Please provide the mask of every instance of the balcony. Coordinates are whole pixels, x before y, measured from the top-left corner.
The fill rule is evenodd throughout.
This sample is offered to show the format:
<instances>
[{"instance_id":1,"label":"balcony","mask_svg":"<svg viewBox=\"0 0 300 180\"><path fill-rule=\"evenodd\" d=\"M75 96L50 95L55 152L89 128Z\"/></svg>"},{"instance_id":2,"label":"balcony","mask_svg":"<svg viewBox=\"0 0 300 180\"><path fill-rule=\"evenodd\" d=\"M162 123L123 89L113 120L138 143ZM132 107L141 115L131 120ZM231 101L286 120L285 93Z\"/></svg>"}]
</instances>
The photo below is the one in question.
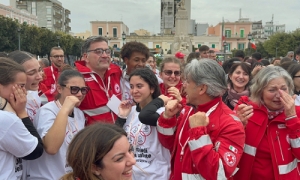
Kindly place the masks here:
<instances>
[{"instance_id":1,"label":"balcony","mask_svg":"<svg viewBox=\"0 0 300 180\"><path fill-rule=\"evenodd\" d=\"M17 8L20 9L26 9L27 11L27 1L23 1L19 0L20 1L17 0L16 3Z\"/></svg>"},{"instance_id":2,"label":"balcony","mask_svg":"<svg viewBox=\"0 0 300 180\"><path fill-rule=\"evenodd\" d=\"M52 25L56 28L61 28L62 27L62 23L60 22L61 23L56 22L56 23Z\"/></svg>"},{"instance_id":3,"label":"balcony","mask_svg":"<svg viewBox=\"0 0 300 180\"><path fill-rule=\"evenodd\" d=\"M66 23L70 23L71 21L71 19L70 18L66 18L65 21Z\"/></svg>"},{"instance_id":4,"label":"balcony","mask_svg":"<svg viewBox=\"0 0 300 180\"><path fill-rule=\"evenodd\" d=\"M66 25L65 30L66 32L70 32L71 31L71 27L67 26Z\"/></svg>"},{"instance_id":5,"label":"balcony","mask_svg":"<svg viewBox=\"0 0 300 180\"><path fill-rule=\"evenodd\" d=\"M62 15L58 13L55 12L53 15L54 18L58 19L62 19Z\"/></svg>"},{"instance_id":6,"label":"balcony","mask_svg":"<svg viewBox=\"0 0 300 180\"><path fill-rule=\"evenodd\" d=\"M225 38L228 39L246 39L247 38L247 34L246 36L244 33L242 37L241 34L232 34L228 36L228 34L225 34Z\"/></svg>"}]
</instances>

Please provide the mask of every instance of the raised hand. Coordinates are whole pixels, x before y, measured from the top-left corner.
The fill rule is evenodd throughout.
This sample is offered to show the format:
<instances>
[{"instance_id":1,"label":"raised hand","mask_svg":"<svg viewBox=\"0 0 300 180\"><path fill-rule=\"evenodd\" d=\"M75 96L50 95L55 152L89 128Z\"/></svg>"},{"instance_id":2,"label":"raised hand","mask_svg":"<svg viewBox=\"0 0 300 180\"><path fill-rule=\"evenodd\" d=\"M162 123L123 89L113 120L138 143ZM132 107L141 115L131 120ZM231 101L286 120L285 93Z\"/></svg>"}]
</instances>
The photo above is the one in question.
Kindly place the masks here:
<instances>
[{"instance_id":1,"label":"raised hand","mask_svg":"<svg viewBox=\"0 0 300 180\"><path fill-rule=\"evenodd\" d=\"M237 106L236 113L239 118L243 124L245 127L248 122L248 119L253 116L253 106L244 104L241 104Z\"/></svg>"},{"instance_id":2,"label":"raised hand","mask_svg":"<svg viewBox=\"0 0 300 180\"><path fill-rule=\"evenodd\" d=\"M182 106L178 101L179 100L170 100L165 106L165 111L163 115L166 118L170 118L177 114L180 110L181 110Z\"/></svg>"},{"instance_id":3,"label":"raised hand","mask_svg":"<svg viewBox=\"0 0 300 180\"><path fill-rule=\"evenodd\" d=\"M9 100L8 100L11 106L16 113L21 119L28 116L25 107L26 107L27 99L27 93L24 87L20 87L19 85L14 85L12 88L13 92L10 95Z\"/></svg>"},{"instance_id":4,"label":"raised hand","mask_svg":"<svg viewBox=\"0 0 300 180\"><path fill-rule=\"evenodd\" d=\"M193 128L201 126L207 126L209 123L209 117L206 116L206 113L202 112L198 112L194 114L189 117L189 120L190 128Z\"/></svg>"},{"instance_id":5,"label":"raised hand","mask_svg":"<svg viewBox=\"0 0 300 180\"><path fill-rule=\"evenodd\" d=\"M77 103L81 102L80 101L77 97L73 96L67 96L64 101L61 109L64 110L69 114L72 112Z\"/></svg>"},{"instance_id":6,"label":"raised hand","mask_svg":"<svg viewBox=\"0 0 300 180\"><path fill-rule=\"evenodd\" d=\"M129 114L131 110L132 106L130 102L130 100L125 100L124 102L123 100L119 106L119 112L118 116L122 118L127 118L127 117Z\"/></svg>"},{"instance_id":7,"label":"raised hand","mask_svg":"<svg viewBox=\"0 0 300 180\"><path fill-rule=\"evenodd\" d=\"M175 98L173 99L177 99L180 103L182 99L182 98L180 93L178 89L175 87L171 87L168 89L168 93L173 97Z\"/></svg>"},{"instance_id":8,"label":"raised hand","mask_svg":"<svg viewBox=\"0 0 300 180\"><path fill-rule=\"evenodd\" d=\"M290 117L296 115L295 106L295 100L296 96L293 96L293 97L286 92L282 90L279 90L280 95L280 99L284 106L284 110L286 117Z\"/></svg>"},{"instance_id":9,"label":"raised hand","mask_svg":"<svg viewBox=\"0 0 300 180\"><path fill-rule=\"evenodd\" d=\"M173 99L164 95L160 95L158 98L162 99L164 101L164 105L166 105L167 104L169 100L171 100Z\"/></svg>"}]
</instances>

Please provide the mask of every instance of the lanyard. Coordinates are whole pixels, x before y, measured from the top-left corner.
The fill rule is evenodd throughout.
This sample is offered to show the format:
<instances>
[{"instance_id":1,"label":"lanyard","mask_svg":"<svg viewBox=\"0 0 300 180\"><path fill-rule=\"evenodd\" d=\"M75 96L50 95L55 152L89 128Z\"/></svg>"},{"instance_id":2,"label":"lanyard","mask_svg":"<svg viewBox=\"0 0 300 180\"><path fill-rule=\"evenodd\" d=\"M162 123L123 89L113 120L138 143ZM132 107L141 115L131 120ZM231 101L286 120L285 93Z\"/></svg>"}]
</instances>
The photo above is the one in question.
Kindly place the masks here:
<instances>
[{"instance_id":1,"label":"lanyard","mask_svg":"<svg viewBox=\"0 0 300 180\"><path fill-rule=\"evenodd\" d=\"M56 79L54 73L53 66L51 64L51 69L50 67L52 74L52 76L54 80L55 85L56 83Z\"/></svg>"},{"instance_id":2,"label":"lanyard","mask_svg":"<svg viewBox=\"0 0 300 180\"><path fill-rule=\"evenodd\" d=\"M138 135L143 125L142 123L139 123L137 129L136 133L135 133L133 142L132 143L134 149L134 153L136 152L136 148L138 139ZM129 126L127 134L127 138L130 139L130 136L132 128L132 124L135 118L137 113L133 113L131 120L129 124Z\"/></svg>"},{"instance_id":3,"label":"lanyard","mask_svg":"<svg viewBox=\"0 0 300 180\"><path fill-rule=\"evenodd\" d=\"M99 83L94 74L90 74L91 76L94 80L95 81L99 84L100 89L104 91L109 101L110 99L110 97L108 92L110 85L110 75L108 78L108 86L106 87L104 82L102 78L100 76L100 78L102 82L103 86Z\"/></svg>"},{"instance_id":4,"label":"lanyard","mask_svg":"<svg viewBox=\"0 0 300 180\"><path fill-rule=\"evenodd\" d=\"M72 129L70 126L70 124L68 120L67 126L68 130L71 134L71 138L75 137L74 136ZM77 132L78 131L78 127L77 122L75 118L75 114L74 115L75 128L77 129L73 132ZM62 107L62 106L58 100L56 101L55 102L59 109L63 108Z\"/></svg>"},{"instance_id":5,"label":"lanyard","mask_svg":"<svg viewBox=\"0 0 300 180\"><path fill-rule=\"evenodd\" d=\"M182 161L182 158L184 154L184 150L190 138L189 136L188 138L184 144L183 146L181 143L181 139L183 131L184 128L190 113L191 113L192 109L193 108L191 108L187 115L184 123L179 134L179 144L181 147L180 157L180 161ZM219 102L213 106L206 112L206 116L209 117L209 116L216 108L219 103Z\"/></svg>"}]
</instances>

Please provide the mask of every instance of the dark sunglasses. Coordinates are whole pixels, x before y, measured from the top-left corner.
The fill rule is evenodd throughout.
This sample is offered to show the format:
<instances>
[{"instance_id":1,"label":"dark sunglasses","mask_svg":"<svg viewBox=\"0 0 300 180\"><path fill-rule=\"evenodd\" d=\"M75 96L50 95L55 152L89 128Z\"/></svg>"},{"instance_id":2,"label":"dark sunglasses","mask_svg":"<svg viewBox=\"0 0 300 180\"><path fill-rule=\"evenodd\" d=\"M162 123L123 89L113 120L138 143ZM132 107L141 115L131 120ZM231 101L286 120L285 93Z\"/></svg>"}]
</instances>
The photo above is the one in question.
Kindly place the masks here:
<instances>
[{"instance_id":1,"label":"dark sunglasses","mask_svg":"<svg viewBox=\"0 0 300 180\"><path fill-rule=\"evenodd\" d=\"M175 71L169 70L165 70L163 71L165 75L170 76L174 73L175 76L180 76L181 75L181 71Z\"/></svg>"},{"instance_id":2,"label":"dark sunglasses","mask_svg":"<svg viewBox=\"0 0 300 180\"><path fill-rule=\"evenodd\" d=\"M70 89L70 93L73 95L76 95L80 90L82 94L85 95L89 92L90 88L88 87L81 87L81 88L77 86L62 85L62 83L60 86L69 88Z\"/></svg>"}]
</instances>

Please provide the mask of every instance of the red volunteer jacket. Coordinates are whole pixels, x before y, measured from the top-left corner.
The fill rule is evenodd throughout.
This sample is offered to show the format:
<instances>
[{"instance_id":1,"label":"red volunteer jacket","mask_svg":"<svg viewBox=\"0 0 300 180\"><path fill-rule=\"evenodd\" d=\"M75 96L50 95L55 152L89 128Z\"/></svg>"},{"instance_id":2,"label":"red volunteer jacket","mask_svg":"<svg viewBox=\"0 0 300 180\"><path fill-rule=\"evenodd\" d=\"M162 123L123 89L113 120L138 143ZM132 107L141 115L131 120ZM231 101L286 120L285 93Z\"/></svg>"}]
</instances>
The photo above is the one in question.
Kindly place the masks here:
<instances>
[{"instance_id":1,"label":"red volunteer jacket","mask_svg":"<svg viewBox=\"0 0 300 180\"><path fill-rule=\"evenodd\" d=\"M234 180L247 180L252 179L251 175L253 172L253 164L255 160L261 162L262 165L265 160L263 159L256 159L256 150L266 132L268 140L270 152L273 164L269 164L273 167L274 176L276 180L299 180L300 178L299 172L297 166L297 159L300 159L300 119L298 118L300 114L300 108L298 105L296 108L297 117L289 120L285 120L286 118L284 112L278 115L278 116L271 120L268 119L268 114L267 110L264 106L260 106L250 101L250 103L247 96L242 96L239 103L246 102L254 107L253 108L254 115L249 119L245 129L246 137L244 152L242 156L241 160L238 166L240 168L236 175L234 176ZM262 171L258 173L264 173L264 169L260 169Z\"/></svg>"},{"instance_id":2,"label":"red volunteer jacket","mask_svg":"<svg viewBox=\"0 0 300 180\"><path fill-rule=\"evenodd\" d=\"M231 177L236 171L236 167L242 155L245 137L244 129L241 122L227 106L223 103L221 98L219 97L207 103L198 107L197 109L187 106L183 109L178 119L174 117L170 119L164 119L163 114L159 117L157 127L159 139L163 146L167 148L172 152L171 166L171 173L170 180L206 179L211 180L224 179ZM205 112L209 111L216 104L216 109L212 111L209 117L209 123L207 127L203 127L189 128L189 117L198 111ZM183 156L181 153L185 143L188 142L184 149ZM180 139L180 132L182 129L182 134Z\"/></svg>"},{"instance_id":3,"label":"red volunteer jacket","mask_svg":"<svg viewBox=\"0 0 300 180\"><path fill-rule=\"evenodd\" d=\"M87 124L92 124L93 122L100 121L105 122L114 123L117 117L106 105L109 101L105 91L100 88L104 86L101 79L97 73L92 72L89 68L85 66L85 61L76 61L75 65L77 69L84 77L86 84L91 90L86 96L79 107L83 111L85 115L87 120ZM104 82L106 88L108 85L108 79L110 79L110 84L108 88L108 93L109 97L116 95L121 100L121 92L120 85L121 71L119 67L111 63L109 68L105 74ZM98 81L95 81L91 75L92 73Z\"/></svg>"},{"instance_id":4,"label":"red volunteer jacket","mask_svg":"<svg viewBox=\"0 0 300 180\"><path fill-rule=\"evenodd\" d=\"M181 94L182 100L181 102L184 106L186 103L186 93L184 91L183 84L180 80L179 83L175 86L179 91ZM168 92L168 88L167 90L164 84L165 83L160 83L162 84L159 84L161 92L161 94L165 95L166 96L170 97L169 93Z\"/></svg>"},{"instance_id":5,"label":"red volunteer jacket","mask_svg":"<svg viewBox=\"0 0 300 180\"><path fill-rule=\"evenodd\" d=\"M52 64L52 65L45 68L43 70L46 77L45 78L41 83L45 85L47 89L47 91L43 90L48 93L45 93L47 97L49 102L55 99L56 91L56 90L50 88L54 86L55 84L55 87L58 80L59 74L58 68L56 67ZM51 66L53 70L53 72L52 74ZM54 75L55 79L54 81L53 75Z\"/></svg>"}]
</instances>

